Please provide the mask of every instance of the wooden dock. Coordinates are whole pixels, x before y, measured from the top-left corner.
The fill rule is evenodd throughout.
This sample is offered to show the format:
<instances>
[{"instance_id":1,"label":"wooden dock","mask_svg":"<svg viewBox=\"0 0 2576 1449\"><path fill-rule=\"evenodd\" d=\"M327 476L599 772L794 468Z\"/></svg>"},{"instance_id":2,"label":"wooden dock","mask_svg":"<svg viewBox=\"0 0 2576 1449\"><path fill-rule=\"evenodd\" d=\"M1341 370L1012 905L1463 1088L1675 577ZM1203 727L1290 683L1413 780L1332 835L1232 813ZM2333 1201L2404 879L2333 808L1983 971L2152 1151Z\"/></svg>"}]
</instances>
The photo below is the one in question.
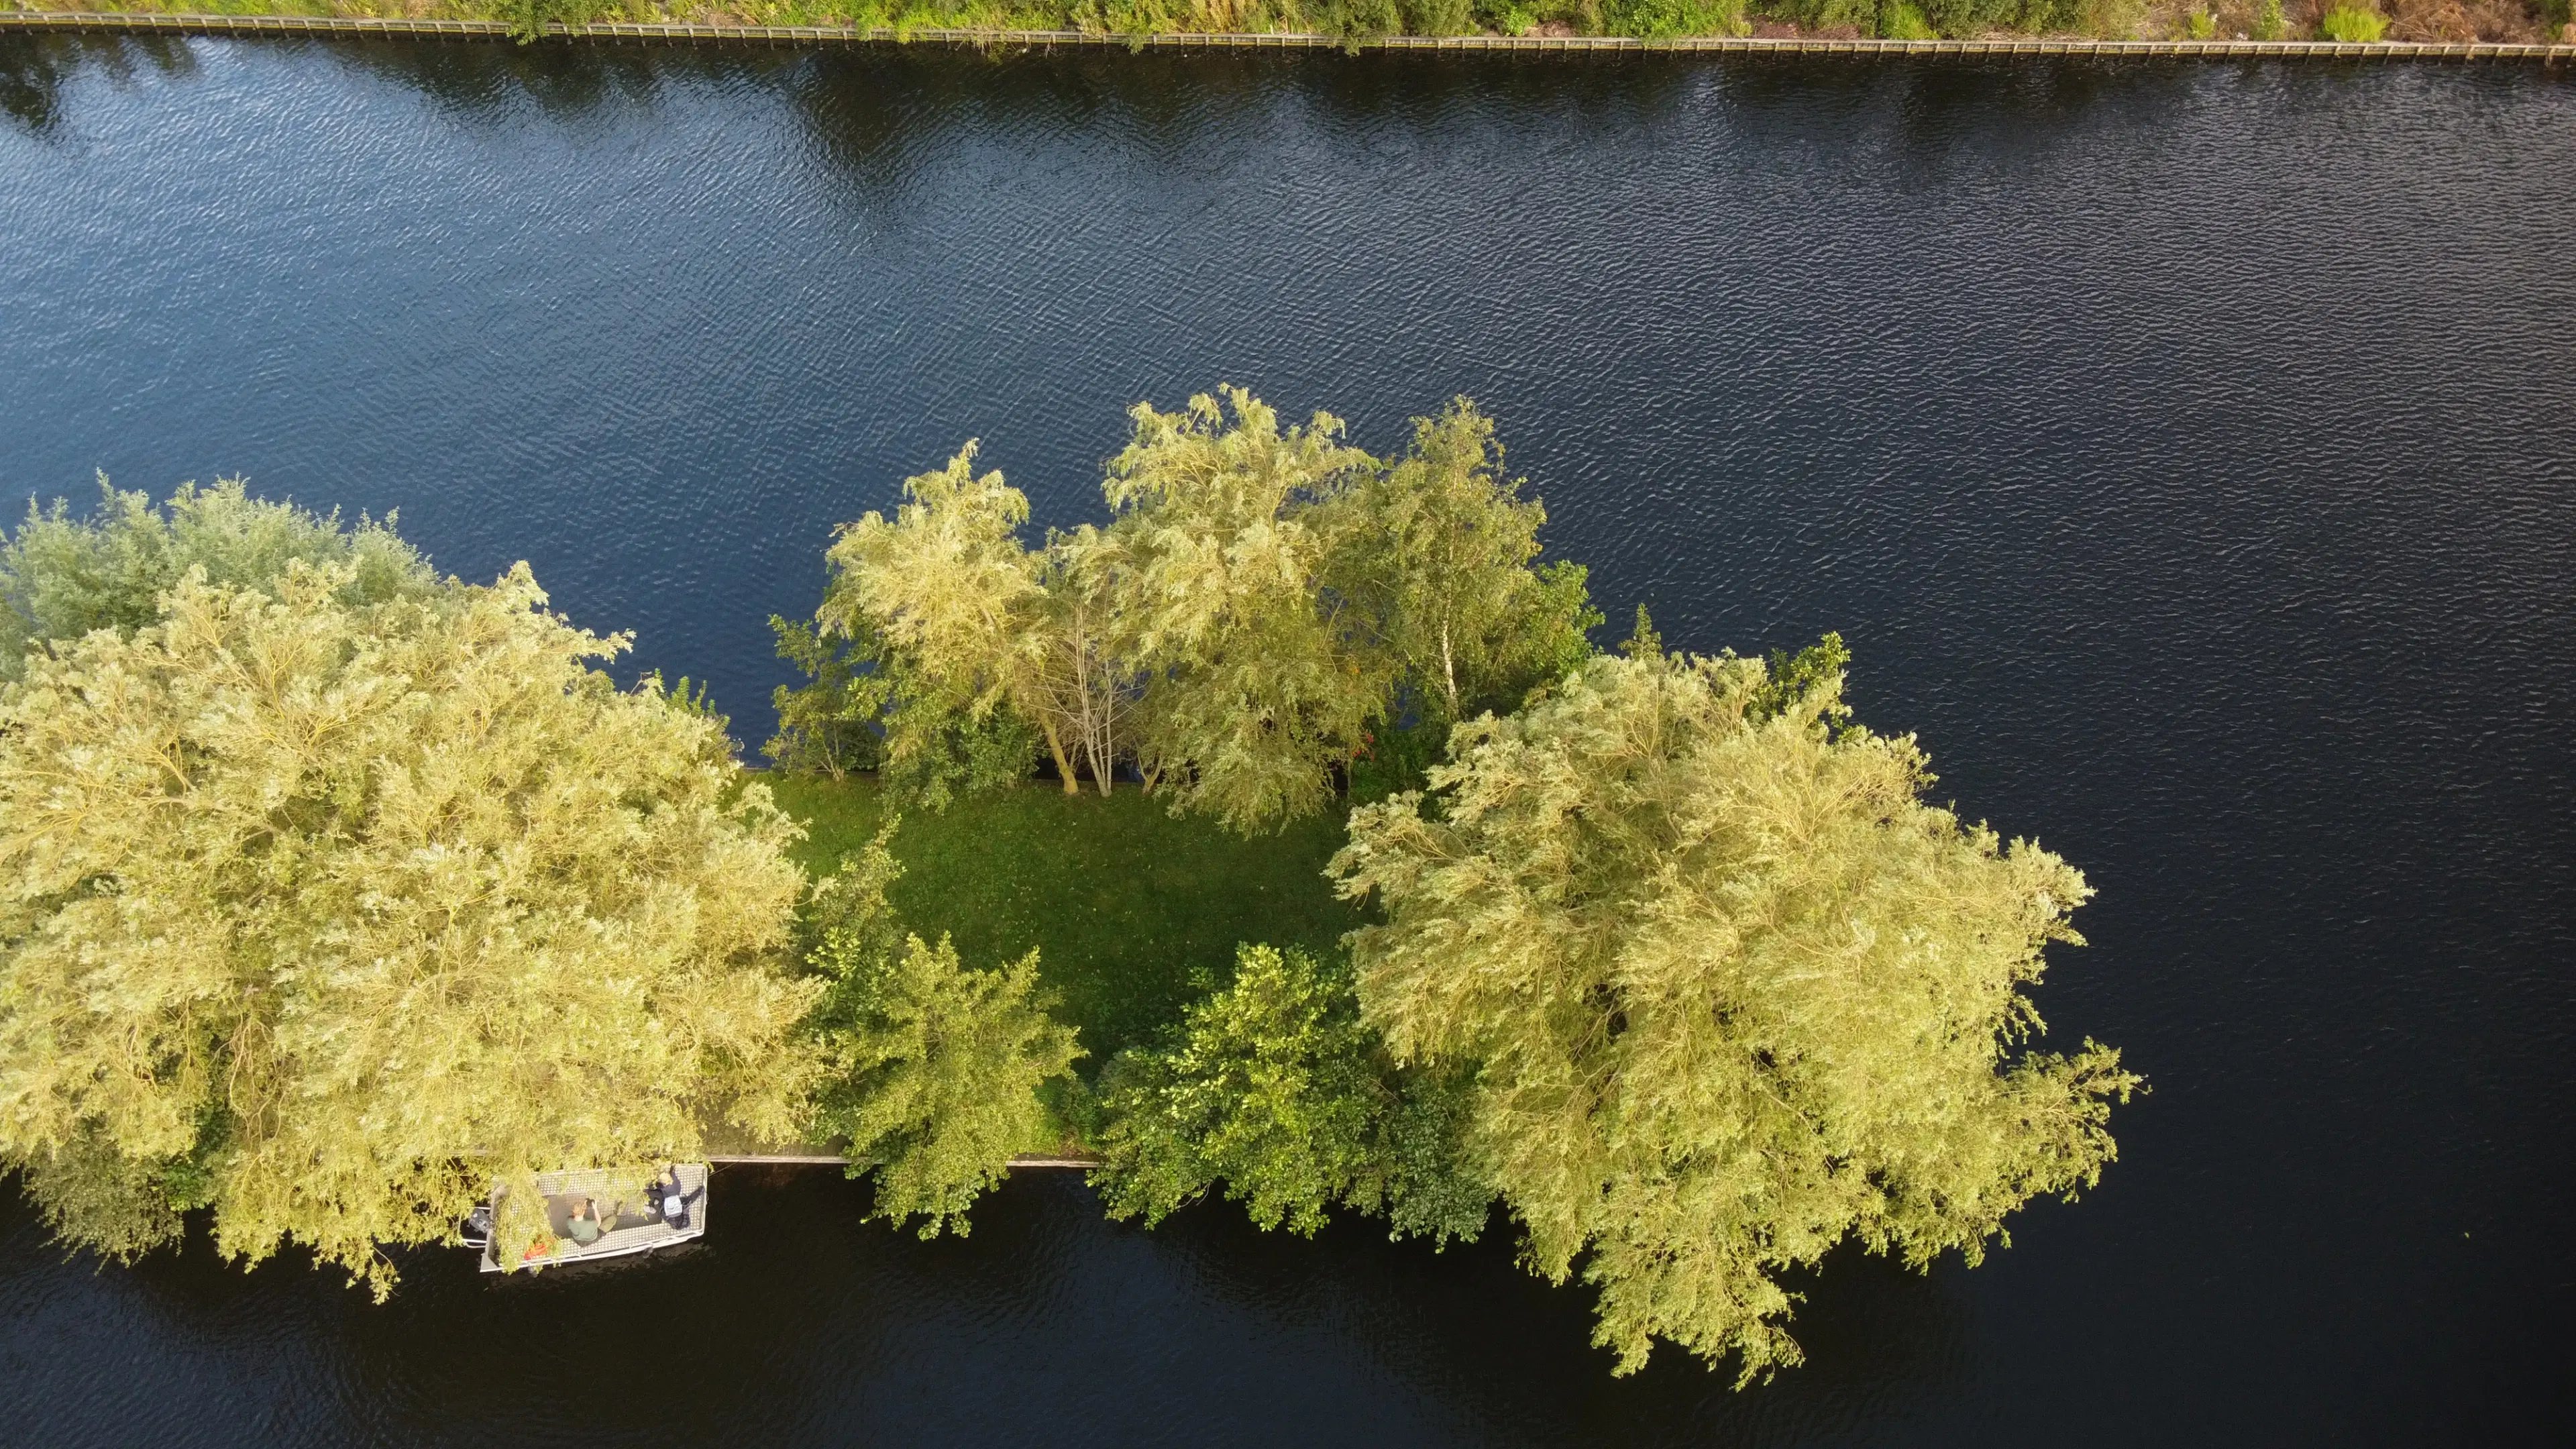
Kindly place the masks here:
<instances>
[{"instance_id":1,"label":"wooden dock","mask_svg":"<svg viewBox=\"0 0 2576 1449\"><path fill-rule=\"evenodd\" d=\"M540 28L547 38L645 44L755 43L782 46L923 44L1009 50L1099 49L1212 51L1357 49L1371 52L1788 55L1843 55L1889 57L1985 56L2380 61L2576 61L2576 44L2207 40L2104 40L2058 37L1929 40L1713 37L1642 40L1628 37L1528 36L1387 37L1353 42L1316 34L1165 33L1136 35L1068 31L602 22L576 25L549 22ZM499 21L84 11L56 12L0 11L0 30L79 33L507 39L513 27Z\"/></svg>"}]
</instances>

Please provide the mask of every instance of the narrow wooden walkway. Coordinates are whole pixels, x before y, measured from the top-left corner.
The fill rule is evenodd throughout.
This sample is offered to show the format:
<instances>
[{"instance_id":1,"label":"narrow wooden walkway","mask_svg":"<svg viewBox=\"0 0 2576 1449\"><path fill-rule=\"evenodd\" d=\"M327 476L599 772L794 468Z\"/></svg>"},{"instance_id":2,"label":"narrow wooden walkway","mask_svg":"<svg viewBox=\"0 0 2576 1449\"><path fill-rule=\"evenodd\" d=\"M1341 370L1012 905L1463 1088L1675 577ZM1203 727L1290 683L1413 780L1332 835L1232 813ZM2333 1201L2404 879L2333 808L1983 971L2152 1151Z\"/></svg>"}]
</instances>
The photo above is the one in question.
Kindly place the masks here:
<instances>
[{"instance_id":1,"label":"narrow wooden walkway","mask_svg":"<svg viewBox=\"0 0 2576 1449\"><path fill-rule=\"evenodd\" d=\"M1625 37L1487 36L1428 37L1392 36L1356 43L1369 51L1925 56L2087 56L2125 58L2522 61L2576 62L2576 44L2191 40L2108 40L2032 37L1964 40L1790 39L1698 37L1648 41ZM1102 34L1074 31L610 23L544 25L544 35L569 39L672 44L760 42L774 45L929 44L1009 49L1101 48L1206 50L1339 49L1347 42L1318 34ZM499 38L513 34L509 26L497 21L251 15L0 11L0 31Z\"/></svg>"}]
</instances>

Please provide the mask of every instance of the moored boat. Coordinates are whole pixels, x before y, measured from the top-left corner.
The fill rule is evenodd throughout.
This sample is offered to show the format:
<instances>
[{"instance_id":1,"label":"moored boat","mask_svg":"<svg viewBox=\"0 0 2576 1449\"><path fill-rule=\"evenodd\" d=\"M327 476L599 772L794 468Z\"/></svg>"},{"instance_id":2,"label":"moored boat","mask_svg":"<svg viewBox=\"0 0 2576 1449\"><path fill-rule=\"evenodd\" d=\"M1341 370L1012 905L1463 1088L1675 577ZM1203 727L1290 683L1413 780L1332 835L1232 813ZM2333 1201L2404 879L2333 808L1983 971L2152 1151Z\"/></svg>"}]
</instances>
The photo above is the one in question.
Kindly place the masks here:
<instances>
[{"instance_id":1,"label":"moored boat","mask_svg":"<svg viewBox=\"0 0 2576 1449\"><path fill-rule=\"evenodd\" d=\"M576 1170L539 1174L535 1180L543 1218L510 1201L507 1186L496 1186L490 1199L466 1221L465 1244L479 1250L482 1272L504 1272L639 1254L705 1235L710 1165L684 1162L639 1185L631 1178L618 1178L604 1170Z\"/></svg>"}]
</instances>

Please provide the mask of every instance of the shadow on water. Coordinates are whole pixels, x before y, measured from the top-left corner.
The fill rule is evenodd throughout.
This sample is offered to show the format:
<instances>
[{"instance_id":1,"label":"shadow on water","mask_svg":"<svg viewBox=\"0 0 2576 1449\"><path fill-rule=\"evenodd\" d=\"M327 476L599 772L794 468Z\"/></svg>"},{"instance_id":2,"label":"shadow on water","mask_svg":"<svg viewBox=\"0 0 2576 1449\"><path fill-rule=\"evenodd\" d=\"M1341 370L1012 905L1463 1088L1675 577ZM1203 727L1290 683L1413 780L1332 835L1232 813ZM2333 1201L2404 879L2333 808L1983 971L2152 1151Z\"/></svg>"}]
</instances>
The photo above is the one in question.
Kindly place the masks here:
<instances>
[{"instance_id":1,"label":"shadow on water","mask_svg":"<svg viewBox=\"0 0 2576 1449\"><path fill-rule=\"evenodd\" d=\"M1390 1242L1377 1221L1342 1215L1313 1241L1254 1229L1235 1203L1211 1200L1189 1208L1153 1230L1158 1247L1183 1261L1200 1293L1266 1319L1364 1346L1369 1361L1455 1406L1483 1440L1559 1444L1737 1441L1791 1424L1812 1428L1854 1416L1868 1401L1929 1392L1964 1356L1968 1322L1947 1280L1969 1270L1952 1257L1925 1276L1846 1244L1816 1270L1787 1275L1783 1284L1801 1300L1789 1327L1807 1358L1803 1365L1738 1392L1733 1359L1714 1364L1660 1341L1644 1371L1614 1378L1612 1354L1592 1345L1595 1291L1578 1280L1551 1286L1518 1264L1519 1227L1498 1209L1479 1241L1435 1251L1426 1241Z\"/></svg>"},{"instance_id":2,"label":"shadow on water","mask_svg":"<svg viewBox=\"0 0 2576 1449\"><path fill-rule=\"evenodd\" d=\"M276 39L250 43L328 55L336 66L413 89L458 121L492 123L535 112L565 124L587 121L612 108L651 107L676 89L772 90L786 97L835 171L870 193L898 191L918 161L959 131L1115 132L1151 162L1186 167L1199 140L1294 96L1306 112L1352 130L1440 138L1469 107L1519 128L1648 127L1717 87L1756 130L1768 115L1802 127L1820 116L1857 121L1889 105L1885 63L1828 59L1645 56L1582 58L1419 56L1383 53L987 52L928 46L895 49L589 45ZM1908 136L1929 140L1971 121L2006 126L2061 120L2092 106L2170 101L2177 88L2138 68L2084 63L1962 62L1910 64L1898 88L1897 112ZM55 135L64 120L63 91L87 71L121 84L142 69L183 76L199 64L191 42L178 38L0 35L0 112L35 135Z\"/></svg>"},{"instance_id":3,"label":"shadow on water","mask_svg":"<svg viewBox=\"0 0 2576 1449\"><path fill-rule=\"evenodd\" d=\"M726 1170L722 1226L690 1251L532 1276L479 1274L461 1249L404 1252L400 1290L381 1307L293 1249L247 1275L218 1257L199 1222L184 1249L106 1272L23 1243L43 1230L14 1190L0 1199L13 1317L22 1321L14 1369L51 1444L127 1441L221 1401L225 1434L257 1424L272 1442L466 1442L532 1435L563 1443L820 1442L882 1434L903 1442L985 1442L1059 1423L1076 1432L1185 1418L1220 1438L1276 1390L1323 1429L1377 1400L1414 1416L1424 1442L1557 1444L1740 1442L1853 1421L1870 1403L1922 1393L1955 1367L1967 1331L1942 1282L1848 1250L1793 1286L1809 1295L1794 1325L1809 1362L1772 1383L1736 1393L1731 1375L1665 1346L1640 1376L1613 1379L1608 1354L1589 1348L1590 1290L1548 1287L1515 1265L1509 1224L1500 1219L1477 1245L1390 1244L1373 1221L1341 1220L1312 1241L1255 1230L1231 1202L1195 1206L1150 1233L1103 1221L1097 1199L1075 1174L1029 1173L977 1205L972 1236L928 1241L865 1219L868 1190L827 1171ZM123 1361L107 1344L144 1350L173 1378L162 1395L116 1394L116 1417L76 1424L79 1372ZM1256 1346L1278 1384L1228 1382L1188 1347L1225 1342ZM1037 1402L991 1403L976 1388L1002 1374L1041 1391Z\"/></svg>"},{"instance_id":4,"label":"shadow on water","mask_svg":"<svg viewBox=\"0 0 2576 1449\"><path fill-rule=\"evenodd\" d=\"M125 85L142 72L173 78L187 77L197 70L197 56L184 40L167 37L113 37L0 32L0 115L34 135L48 138L58 134L63 119L62 90L85 72L94 72L116 85Z\"/></svg>"},{"instance_id":5,"label":"shadow on water","mask_svg":"<svg viewBox=\"0 0 2576 1449\"><path fill-rule=\"evenodd\" d=\"M1653 56L1554 57L1312 53L976 51L942 46L803 49L724 45L664 47L399 40L266 39L248 44L328 53L342 67L409 86L458 119L492 121L519 114L523 103L558 121L581 121L610 106L650 106L674 87L775 88L790 99L828 158L869 189L901 184L909 159L961 128L1114 129L1177 163L1212 124L1275 106L1292 89L1319 115L1374 132L1393 126L1435 135L1457 124L1462 106L1499 107L1525 124L1649 126L1696 96L1718 88L1755 131L1770 117L1802 127L1821 117L1849 122L1888 116L1909 146L1949 146L2003 128L2036 132L2105 108L2148 108L2150 121L2191 105L2192 86L2175 86L2170 67L2086 60L1937 59L1892 62L1837 57ZM35 135L55 134L63 119L62 90L87 70L120 84L143 70L177 77L198 67L193 43L182 38L0 34L0 113ZM2365 72L2354 67L2252 62L2196 67L2193 76L2330 93ZM2576 74L2563 67L2535 73L2548 83L2576 85ZM2498 68L2517 87L2533 77Z\"/></svg>"},{"instance_id":6,"label":"shadow on water","mask_svg":"<svg viewBox=\"0 0 2576 1449\"><path fill-rule=\"evenodd\" d=\"M416 89L452 117L469 122L503 120L520 114L525 103L549 118L568 123L586 121L609 109L651 108L671 91L702 85L732 86L774 76L794 65L793 53L753 47L578 45L557 43L316 41L340 66Z\"/></svg>"}]
</instances>

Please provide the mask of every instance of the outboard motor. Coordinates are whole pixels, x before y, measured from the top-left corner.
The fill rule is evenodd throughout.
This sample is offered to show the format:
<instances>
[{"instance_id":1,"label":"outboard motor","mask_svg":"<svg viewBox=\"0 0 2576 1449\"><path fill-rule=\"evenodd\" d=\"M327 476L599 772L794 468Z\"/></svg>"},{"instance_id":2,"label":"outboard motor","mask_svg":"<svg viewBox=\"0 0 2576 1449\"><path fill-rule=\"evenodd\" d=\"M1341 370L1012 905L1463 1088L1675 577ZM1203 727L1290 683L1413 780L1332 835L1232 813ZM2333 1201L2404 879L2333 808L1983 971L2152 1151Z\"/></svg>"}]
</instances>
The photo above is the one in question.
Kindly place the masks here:
<instances>
[{"instance_id":1,"label":"outboard motor","mask_svg":"<svg viewBox=\"0 0 2576 1449\"><path fill-rule=\"evenodd\" d=\"M464 1222L461 1235L468 1246L479 1248L488 1247L493 1229L493 1211L489 1203L476 1206Z\"/></svg>"}]
</instances>

